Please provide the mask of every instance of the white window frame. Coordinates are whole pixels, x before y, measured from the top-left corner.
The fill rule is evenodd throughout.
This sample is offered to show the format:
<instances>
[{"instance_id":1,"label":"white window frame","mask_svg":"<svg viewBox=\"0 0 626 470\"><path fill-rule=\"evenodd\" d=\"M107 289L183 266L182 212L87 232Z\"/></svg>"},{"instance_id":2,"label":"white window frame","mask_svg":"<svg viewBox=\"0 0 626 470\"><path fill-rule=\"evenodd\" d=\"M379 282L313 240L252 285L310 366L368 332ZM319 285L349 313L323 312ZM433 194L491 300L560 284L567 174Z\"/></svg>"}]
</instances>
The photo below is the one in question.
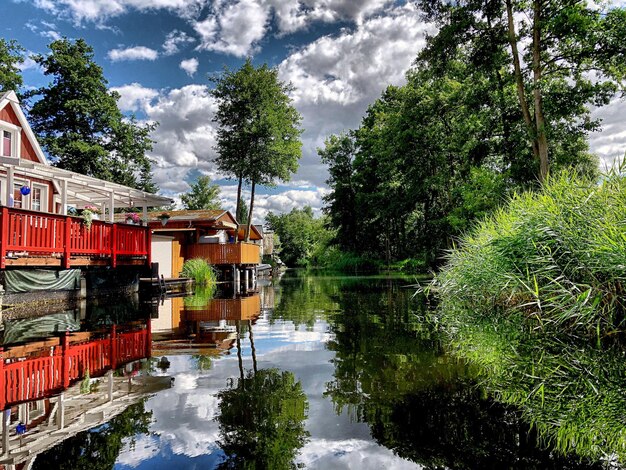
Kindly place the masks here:
<instances>
[{"instance_id":1,"label":"white window frame","mask_svg":"<svg viewBox=\"0 0 626 470\"><path fill-rule=\"evenodd\" d=\"M29 205L31 210L36 210L32 208L33 201L32 195L33 193L33 189L37 188L41 190L41 207L40 212L49 212L48 195L48 185L41 183L35 182L31 182L30 186L31 192L28 198L29 200Z\"/></svg>"},{"instance_id":2,"label":"white window frame","mask_svg":"<svg viewBox=\"0 0 626 470\"><path fill-rule=\"evenodd\" d=\"M12 124L2 121L0 121L0 157L7 158L18 159L22 156L20 154L21 148L21 128ZM3 150L4 144L3 146L4 131L10 132L12 136L11 143L11 156L6 156L1 154Z\"/></svg>"}]
</instances>

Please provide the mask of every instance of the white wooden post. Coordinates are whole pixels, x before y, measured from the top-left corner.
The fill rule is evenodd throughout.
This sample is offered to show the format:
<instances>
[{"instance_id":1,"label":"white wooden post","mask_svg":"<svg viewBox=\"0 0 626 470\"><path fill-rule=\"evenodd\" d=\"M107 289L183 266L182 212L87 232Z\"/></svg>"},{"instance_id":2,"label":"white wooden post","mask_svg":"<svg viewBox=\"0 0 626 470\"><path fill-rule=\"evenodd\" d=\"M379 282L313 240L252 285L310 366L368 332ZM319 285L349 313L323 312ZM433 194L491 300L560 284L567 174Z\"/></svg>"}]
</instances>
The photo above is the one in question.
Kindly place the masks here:
<instances>
[{"instance_id":1,"label":"white wooden post","mask_svg":"<svg viewBox=\"0 0 626 470\"><path fill-rule=\"evenodd\" d=\"M3 454L8 456L9 450L9 446L10 430L9 430L11 410L9 409L3 411L2 426L2 431L3 435L2 438L3 446L2 444L3 450Z\"/></svg>"},{"instance_id":2,"label":"white wooden post","mask_svg":"<svg viewBox=\"0 0 626 470\"><path fill-rule=\"evenodd\" d=\"M14 202L13 198L14 192L14 166L11 165L8 167L7 176L6 200L7 207L14 207Z\"/></svg>"},{"instance_id":3,"label":"white wooden post","mask_svg":"<svg viewBox=\"0 0 626 470\"><path fill-rule=\"evenodd\" d=\"M64 395L64 391L57 397L57 429L62 430L65 426L65 410Z\"/></svg>"},{"instance_id":4,"label":"white wooden post","mask_svg":"<svg viewBox=\"0 0 626 470\"><path fill-rule=\"evenodd\" d=\"M61 181L61 215L67 215L67 197L68 183L65 179Z\"/></svg>"},{"instance_id":5,"label":"white wooden post","mask_svg":"<svg viewBox=\"0 0 626 470\"><path fill-rule=\"evenodd\" d=\"M114 223L114 210L115 204L114 193L112 190L110 193L109 207L110 211L109 216L109 222Z\"/></svg>"},{"instance_id":6,"label":"white wooden post","mask_svg":"<svg viewBox=\"0 0 626 470\"><path fill-rule=\"evenodd\" d=\"M148 218L148 210L147 205L144 205L142 208L142 217L143 221L147 224Z\"/></svg>"},{"instance_id":7,"label":"white wooden post","mask_svg":"<svg viewBox=\"0 0 626 470\"><path fill-rule=\"evenodd\" d=\"M114 371L110 370L107 372L108 384L108 398L109 402L113 402L113 389L114 381L113 372Z\"/></svg>"}]
</instances>

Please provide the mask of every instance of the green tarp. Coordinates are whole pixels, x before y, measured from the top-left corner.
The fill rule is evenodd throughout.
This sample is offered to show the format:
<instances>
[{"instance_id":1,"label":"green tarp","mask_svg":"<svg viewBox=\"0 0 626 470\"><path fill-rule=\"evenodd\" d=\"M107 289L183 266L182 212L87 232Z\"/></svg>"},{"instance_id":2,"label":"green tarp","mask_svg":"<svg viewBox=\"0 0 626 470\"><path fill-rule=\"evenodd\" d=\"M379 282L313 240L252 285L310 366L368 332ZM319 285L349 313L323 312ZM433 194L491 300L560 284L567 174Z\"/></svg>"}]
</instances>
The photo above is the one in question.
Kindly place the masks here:
<instances>
[{"instance_id":1,"label":"green tarp","mask_svg":"<svg viewBox=\"0 0 626 470\"><path fill-rule=\"evenodd\" d=\"M62 333L66 331L76 331L80 330L80 319L78 314L73 311L66 312L33 318L5 321L5 329L2 344L5 345L25 342L31 340L47 337L51 335Z\"/></svg>"},{"instance_id":2,"label":"green tarp","mask_svg":"<svg viewBox=\"0 0 626 470\"><path fill-rule=\"evenodd\" d=\"M19 293L46 290L73 290L78 288L80 284L80 269L60 270L30 269L28 270L6 270L4 274L5 278L5 284L4 288L7 293Z\"/></svg>"}]
</instances>

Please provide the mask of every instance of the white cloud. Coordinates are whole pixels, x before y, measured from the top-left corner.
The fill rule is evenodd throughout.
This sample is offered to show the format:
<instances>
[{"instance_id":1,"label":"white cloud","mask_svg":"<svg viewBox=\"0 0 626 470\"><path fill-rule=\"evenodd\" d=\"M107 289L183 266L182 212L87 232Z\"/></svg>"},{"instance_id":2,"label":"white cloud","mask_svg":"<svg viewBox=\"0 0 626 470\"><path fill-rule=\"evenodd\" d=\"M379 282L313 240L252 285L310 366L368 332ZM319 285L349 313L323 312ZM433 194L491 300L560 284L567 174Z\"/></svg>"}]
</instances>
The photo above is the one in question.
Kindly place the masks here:
<instances>
[{"instance_id":1,"label":"white cloud","mask_svg":"<svg viewBox=\"0 0 626 470\"><path fill-rule=\"evenodd\" d=\"M118 61L139 60L155 60L158 56L158 52L155 50L147 47L141 46L132 47L123 49L122 48L114 49L110 50L107 54L110 60L114 62Z\"/></svg>"},{"instance_id":2,"label":"white cloud","mask_svg":"<svg viewBox=\"0 0 626 470\"><path fill-rule=\"evenodd\" d=\"M322 147L326 136L351 128L356 128L367 108L389 84L399 85L405 83L405 74L419 51L425 44L425 32L432 32L431 27L421 21L419 12L412 4L388 9L384 15L366 19L353 30L345 30L336 35L322 37L291 54L279 66L280 78L293 84L295 88L293 95L295 106L303 116L303 157L300 170L296 177L318 185L323 185L328 173L317 157L316 147Z\"/></svg>"},{"instance_id":3,"label":"white cloud","mask_svg":"<svg viewBox=\"0 0 626 470\"><path fill-rule=\"evenodd\" d=\"M234 3L226 5L216 5L216 11L212 13L202 21L195 24L194 28L201 38L201 42L197 49L201 50L210 50L243 57L253 52L259 42L265 35L269 19L269 9L265 7L255 0L240 0Z\"/></svg>"},{"instance_id":4,"label":"white cloud","mask_svg":"<svg viewBox=\"0 0 626 470\"><path fill-rule=\"evenodd\" d=\"M103 23L110 18L122 15L132 10L142 11L159 10L169 10L183 18L191 19L197 15L205 4L205 0L55 0L35 0L34 5L60 17L72 19L77 26L85 22Z\"/></svg>"},{"instance_id":5,"label":"white cloud","mask_svg":"<svg viewBox=\"0 0 626 470\"><path fill-rule=\"evenodd\" d=\"M623 98L614 98L609 105L599 108L594 109L592 113L592 118L600 118L602 121L602 130L594 133L590 135L589 142L591 151L600 157L602 170L610 168L618 160L624 157L626 150L626 128L624 124L625 106L626 104Z\"/></svg>"},{"instance_id":6,"label":"white cloud","mask_svg":"<svg viewBox=\"0 0 626 470\"><path fill-rule=\"evenodd\" d=\"M132 83L132 84L111 88L112 91L115 91L121 95L118 105L122 111L127 112L127 111L134 112L145 110L149 105L151 100L158 96L158 91L154 89L144 87L138 83Z\"/></svg>"},{"instance_id":7,"label":"white cloud","mask_svg":"<svg viewBox=\"0 0 626 470\"><path fill-rule=\"evenodd\" d=\"M172 55L178 52L182 46L195 42L195 39L191 37L186 33L182 31L177 30L173 30L167 35L162 47L164 55Z\"/></svg>"},{"instance_id":8,"label":"white cloud","mask_svg":"<svg viewBox=\"0 0 626 470\"><path fill-rule=\"evenodd\" d=\"M195 74L198 68L199 63L197 59L195 58L189 58L191 59L182 60L179 65L179 67L183 70L191 77Z\"/></svg>"}]
</instances>

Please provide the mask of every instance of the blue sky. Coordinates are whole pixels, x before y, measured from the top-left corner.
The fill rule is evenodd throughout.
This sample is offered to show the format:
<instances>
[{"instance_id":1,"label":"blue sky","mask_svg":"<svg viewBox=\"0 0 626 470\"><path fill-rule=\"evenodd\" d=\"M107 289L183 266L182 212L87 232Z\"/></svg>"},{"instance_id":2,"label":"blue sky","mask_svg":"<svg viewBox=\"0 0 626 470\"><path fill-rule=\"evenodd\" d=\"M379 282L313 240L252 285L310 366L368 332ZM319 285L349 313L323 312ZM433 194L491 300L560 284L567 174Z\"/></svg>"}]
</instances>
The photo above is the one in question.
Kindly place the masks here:
<instances>
[{"instance_id":1,"label":"blue sky","mask_svg":"<svg viewBox=\"0 0 626 470\"><path fill-rule=\"evenodd\" d=\"M175 197L189 188L188 183L202 173L209 175L221 184L224 207L234 208L236 185L215 172L213 161L215 128L211 121L216 105L208 94L207 74L218 72L225 66L236 68L250 55L257 64L265 62L278 68L282 80L292 82L294 104L303 116L303 156L299 170L288 184L271 189L261 189L255 204L260 220L270 210L278 212L309 204L319 210L325 190L326 171L315 151L328 135L356 127L367 107L388 84L403 84L405 73L424 44L424 33L435 31L433 27L423 23L417 10L410 2L380 0L0 0L0 9L10 12L11 21L0 27L2 37L18 40L30 53L45 53L47 44L57 37L84 38L94 49L96 62L102 66L110 85L122 95L120 107L142 119L161 123L152 136L156 144L151 156L156 160L155 179L164 194ZM626 147L625 105L623 101L616 101L596 113L605 120L604 132L591 136L591 146L607 163L624 154ZM31 61L26 61L23 71L26 85L35 87L49 82Z\"/></svg>"}]
</instances>

